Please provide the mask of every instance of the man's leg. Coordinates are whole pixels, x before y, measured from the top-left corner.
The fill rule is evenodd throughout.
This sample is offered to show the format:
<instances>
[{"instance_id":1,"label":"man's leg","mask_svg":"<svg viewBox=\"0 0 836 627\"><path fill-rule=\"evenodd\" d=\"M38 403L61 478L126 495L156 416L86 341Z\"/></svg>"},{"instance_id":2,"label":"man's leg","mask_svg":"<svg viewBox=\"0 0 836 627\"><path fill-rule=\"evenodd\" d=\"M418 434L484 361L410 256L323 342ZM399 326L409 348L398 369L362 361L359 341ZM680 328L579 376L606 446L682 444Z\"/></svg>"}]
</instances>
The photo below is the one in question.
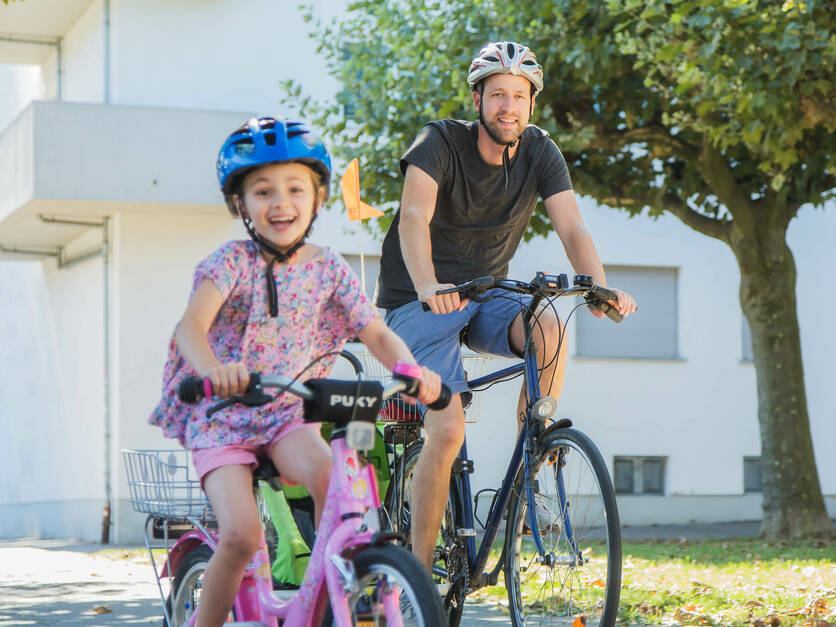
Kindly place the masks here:
<instances>
[{"instance_id":1,"label":"man's leg","mask_svg":"<svg viewBox=\"0 0 836 627\"><path fill-rule=\"evenodd\" d=\"M431 570L433 552L447 501L451 468L464 440L464 419L459 392L467 389L458 338L460 330L469 322L474 305L470 304L466 310L440 315L422 311L420 303L413 302L387 313L385 320L388 326L406 342L419 364L437 372L454 393L451 402L446 409L439 411L427 410L424 416L425 442L413 473L411 510L412 514L411 534L414 553L427 568Z\"/></svg>"},{"instance_id":2,"label":"man's leg","mask_svg":"<svg viewBox=\"0 0 836 627\"><path fill-rule=\"evenodd\" d=\"M414 471L412 482L412 523L411 527L413 552L431 573L433 553L448 497L451 467L464 441L464 417L459 394L455 394L447 408L439 411L428 410L424 417L425 441Z\"/></svg>"},{"instance_id":3,"label":"man's leg","mask_svg":"<svg viewBox=\"0 0 836 627\"><path fill-rule=\"evenodd\" d=\"M568 349L568 341L562 324L558 319L554 311L549 308L541 310L532 333L537 353L537 363L542 370L540 376L540 391L542 395L552 396L555 400L559 400L565 375L566 354ZM515 317L509 331L510 346L517 352L522 352L525 339L522 318L522 312ZM523 382L518 403L517 414L518 430L521 426L520 418L525 411L526 395L525 382ZM560 355L554 357L560 341Z\"/></svg>"}]
</instances>

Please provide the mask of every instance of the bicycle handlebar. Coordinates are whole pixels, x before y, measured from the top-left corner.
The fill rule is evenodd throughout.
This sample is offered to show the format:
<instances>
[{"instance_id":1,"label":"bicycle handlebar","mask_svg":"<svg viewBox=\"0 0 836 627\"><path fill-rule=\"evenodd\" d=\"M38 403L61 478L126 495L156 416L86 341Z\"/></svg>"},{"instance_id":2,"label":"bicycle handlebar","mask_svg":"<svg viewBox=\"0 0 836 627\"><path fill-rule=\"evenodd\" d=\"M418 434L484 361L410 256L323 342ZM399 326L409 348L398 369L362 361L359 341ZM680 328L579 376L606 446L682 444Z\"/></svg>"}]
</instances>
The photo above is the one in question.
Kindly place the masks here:
<instances>
[{"instance_id":1,"label":"bicycle handlebar","mask_svg":"<svg viewBox=\"0 0 836 627\"><path fill-rule=\"evenodd\" d=\"M355 402L359 406L367 399L374 397L378 402L401 392L410 396L417 396L419 384L413 365L397 362L393 373L394 379L385 385L370 381L339 381L331 379L312 380L311 386L280 375L261 375L257 373L250 373L250 380L244 395L232 397L225 402L224 406L234 403L241 403L250 406L264 405L276 398L267 394L262 390L277 388L291 393L306 401L327 407L329 403L338 403L342 409L353 409ZM184 403L195 404L202 399L214 396L211 380L188 375L178 384L177 391L178 398ZM450 389L443 383L438 399L427 406L431 409L437 410L446 408L452 397ZM363 396L353 394L360 384L362 388ZM346 394L328 394L338 389Z\"/></svg>"},{"instance_id":2,"label":"bicycle handlebar","mask_svg":"<svg viewBox=\"0 0 836 627\"><path fill-rule=\"evenodd\" d=\"M570 288L566 274L548 275L538 271L534 279L530 282L494 278L489 276L477 278L457 286L436 291L437 295L453 293L459 293L466 299L481 303L499 296L482 296L489 289L499 288L505 291L544 297L560 297L572 294L581 294L591 308L600 310L617 324L623 320L623 316L612 306L607 301L611 300L617 303L617 295L610 289L592 284L591 278L586 275L575 275L574 286ZM423 311L429 311L430 307L427 303L421 302Z\"/></svg>"}]
</instances>

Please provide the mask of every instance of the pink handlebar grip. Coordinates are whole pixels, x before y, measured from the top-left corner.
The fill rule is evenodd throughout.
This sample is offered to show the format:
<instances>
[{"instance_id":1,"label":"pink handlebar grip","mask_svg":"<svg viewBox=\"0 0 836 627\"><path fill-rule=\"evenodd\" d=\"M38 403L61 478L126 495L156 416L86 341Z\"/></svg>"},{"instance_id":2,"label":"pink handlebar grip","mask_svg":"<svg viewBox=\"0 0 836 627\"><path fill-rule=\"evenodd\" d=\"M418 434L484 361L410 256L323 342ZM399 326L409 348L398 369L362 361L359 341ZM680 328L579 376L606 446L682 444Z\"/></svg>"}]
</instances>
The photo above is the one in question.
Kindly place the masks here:
<instances>
[{"instance_id":1,"label":"pink handlebar grip","mask_svg":"<svg viewBox=\"0 0 836 627\"><path fill-rule=\"evenodd\" d=\"M394 364L393 371L394 374L401 375L413 378L420 378L422 371L421 367L419 365L407 363L402 361L398 361Z\"/></svg>"},{"instance_id":2,"label":"pink handlebar grip","mask_svg":"<svg viewBox=\"0 0 836 627\"><path fill-rule=\"evenodd\" d=\"M208 378L204 378L203 381L204 394L205 398L211 398L213 395L213 390L211 380Z\"/></svg>"}]
</instances>

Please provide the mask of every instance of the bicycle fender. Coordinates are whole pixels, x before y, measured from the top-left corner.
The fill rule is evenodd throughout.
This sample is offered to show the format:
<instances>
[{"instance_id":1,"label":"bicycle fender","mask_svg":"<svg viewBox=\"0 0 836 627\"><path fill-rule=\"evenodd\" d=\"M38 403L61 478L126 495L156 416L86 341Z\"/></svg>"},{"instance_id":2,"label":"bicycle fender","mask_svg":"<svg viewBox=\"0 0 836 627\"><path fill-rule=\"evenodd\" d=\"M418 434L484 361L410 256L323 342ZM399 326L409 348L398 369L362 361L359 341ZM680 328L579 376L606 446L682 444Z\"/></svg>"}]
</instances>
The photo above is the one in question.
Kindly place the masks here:
<instances>
[{"instance_id":1,"label":"bicycle fender","mask_svg":"<svg viewBox=\"0 0 836 627\"><path fill-rule=\"evenodd\" d=\"M542 447L547 447L547 444L555 432L572 427L573 424L571 420L567 418L561 418L549 425L537 438L537 444Z\"/></svg>"},{"instance_id":2,"label":"bicycle fender","mask_svg":"<svg viewBox=\"0 0 836 627\"><path fill-rule=\"evenodd\" d=\"M216 545L207 538L207 536L198 530L192 530L183 535L175 544L169 552L169 556L161 571L160 577L173 577L176 572L180 562L190 552L199 546L205 544L215 551Z\"/></svg>"}]
</instances>

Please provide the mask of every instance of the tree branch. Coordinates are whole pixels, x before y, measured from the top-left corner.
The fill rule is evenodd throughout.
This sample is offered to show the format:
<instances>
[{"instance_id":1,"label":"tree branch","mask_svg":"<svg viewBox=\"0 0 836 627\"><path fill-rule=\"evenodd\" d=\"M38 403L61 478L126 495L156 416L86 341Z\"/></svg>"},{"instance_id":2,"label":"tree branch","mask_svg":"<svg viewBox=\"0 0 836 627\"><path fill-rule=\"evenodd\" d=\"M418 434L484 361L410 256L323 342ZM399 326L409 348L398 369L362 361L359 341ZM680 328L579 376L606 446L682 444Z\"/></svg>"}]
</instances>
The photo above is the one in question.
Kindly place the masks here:
<instances>
[{"instance_id":1,"label":"tree branch","mask_svg":"<svg viewBox=\"0 0 836 627\"><path fill-rule=\"evenodd\" d=\"M711 218L705 216L688 207L686 203L679 198L671 194L666 194L662 200L662 207L680 219L684 224L701 233L728 243L730 234L730 221Z\"/></svg>"},{"instance_id":2,"label":"tree branch","mask_svg":"<svg viewBox=\"0 0 836 627\"><path fill-rule=\"evenodd\" d=\"M707 135L704 135L699 157L695 160L695 164L705 181L715 193L720 201L738 222L749 231L753 228L754 208L752 202L734 178L728 164L720 151L712 145Z\"/></svg>"},{"instance_id":3,"label":"tree branch","mask_svg":"<svg viewBox=\"0 0 836 627\"><path fill-rule=\"evenodd\" d=\"M590 148L609 150L622 147L636 143L646 143L664 147L668 149L670 153L681 157L687 160L696 160L699 156L699 150L694 146L673 135L665 128L661 126L651 125L620 131L604 132L600 130L596 137L590 143Z\"/></svg>"}]
</instances>

